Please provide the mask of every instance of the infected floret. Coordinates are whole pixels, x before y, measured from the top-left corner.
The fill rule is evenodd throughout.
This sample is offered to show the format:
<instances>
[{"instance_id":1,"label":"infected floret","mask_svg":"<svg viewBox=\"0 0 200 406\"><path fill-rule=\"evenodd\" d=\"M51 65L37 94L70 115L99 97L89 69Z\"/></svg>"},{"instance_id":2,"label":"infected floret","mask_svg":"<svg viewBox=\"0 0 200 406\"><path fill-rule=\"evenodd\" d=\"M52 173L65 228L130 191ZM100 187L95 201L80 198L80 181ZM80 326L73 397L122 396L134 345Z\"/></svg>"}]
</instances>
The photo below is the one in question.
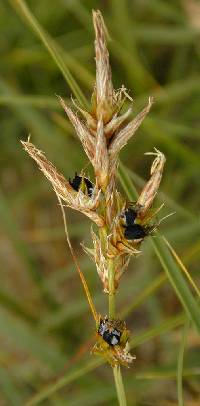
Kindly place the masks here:
<instances>
[{"instance_id":1,"label":"infected floret","mask_svg":"<svg viewBox=\"0 0 200 406\"><path fill-rule=\"evenodd\" d=\"M98 339L95 345L92 350L92 352L101 356L107 360L112 366L119 365L123 365L129 367L130 363L136 358L129 353L129 347L128 342L129 336L129 332L126 328L126 325L124 321L117 319L111 319L106 316L105 318L99 317L99 323L97 329L97 333Z\"/></svg>"},{"instance_id":2,"label":"infected floret","mask_svg":"<svg viewBox=\"0 0 200 406\"><path fill-rule=\"evenodd\" d=\"M98 330L98 334L103 338L105 342L109 344L110 346L119 345L120 341L121 333L122 332L118 330L120 329L115 328L115 326L116 322L113 326L113 321L108 319L107 317L103 320L104 319L100 319L100 322Z\"/></svg>"},{"instance_id":3,"label":"infected floret","mask_svg":"<svg viewBox=\"0 0 200 406\"><path fill-rule=\"evenodd\" d=\"M142 225L138 224L135 224L125 227L124 236L127 240L141 240L145 238L148 234L144 227Z\"/></svg>"},{"instance_id":4,"label":"infected floret","mask_svg":"<svg viewBox=\"0 0 200 406\"><path fill-rule=\"evenodd\" d=\"M84 191L82 192L84 193L86 192L89 197L91 197L94 189L94 185L92 183L88 178L76 174L75 172L75 176L72 180L72 182L70 178L69 177L69 182L73 189L78 192L80 190Z\"/></svg>"},{"instance_id":5,"label":"infected floret","mask_svg":"<svg viewBox=\"0 0 200 406\"><path fill-rule=\"evenodd\" d=\"M122 220L123 234L124 238L131 241L140 241L143 239L148 235L149 227L145 227L144 225L138 224L137 214L137 208L133 207L135 208L128 207L128 208L124 210L121 216Z\"/></svg>"},{"instance_id":6,"label":"infected floret","mask_svg":"<svg viewBox=\"0 0 200 406\"><path fill-rule=\"evenodd\" d=\"M124 220L126 226L131 226L133 225L135 221L137 216L137 212L131 208L127 208L124 212L122 216L122 217Z\"/></svg>"}]
</instances>

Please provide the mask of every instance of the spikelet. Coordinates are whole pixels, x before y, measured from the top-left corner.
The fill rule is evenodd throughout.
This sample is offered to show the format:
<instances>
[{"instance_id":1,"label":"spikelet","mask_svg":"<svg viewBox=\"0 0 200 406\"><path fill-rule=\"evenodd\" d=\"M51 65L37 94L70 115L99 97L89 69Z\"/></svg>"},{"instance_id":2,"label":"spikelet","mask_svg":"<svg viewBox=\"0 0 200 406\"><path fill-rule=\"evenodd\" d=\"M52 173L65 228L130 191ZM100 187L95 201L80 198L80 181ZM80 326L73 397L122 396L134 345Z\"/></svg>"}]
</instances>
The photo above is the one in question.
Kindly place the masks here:
<instances>
[{"instance_id":1,"label":"spikelet","mask_svg":"<svg viewBox=\"0 0 200 406\"><path fill-rule=\"evenodd\" d=\"M146 153L146 155L151 155L156 156L152 164L150 172L151 176L149 180L145 185L137 201L138 208L139 207L140 207L139 211L139 215L141 218L145 216L152 205L159 188L162 177L164 167L166 160L165 155L155 148L155 152L150 153Z\"/></svg>"},{"instance_id":2,"label":"spikelet","mask_svg":"<svg viewBox=\"0 0 200 406\"><path fill-rule=\"evenodd\" d=\"M104 219L97 214L96 209L98 207L99 201L100 191L97 191L91 199L87 195L83 194L81 190L77 192L72 188L70 184L61 173L60 174L53 164L49 161L47 159L43 152L37 149L33 144L28 141L27 142L21 141L24 148L28 153L37 163L40 169L51 183L55 192L56 192L61 199L65 202L67 206L84 214L97 224L101 228L104 224Z\"/></svg>"}]
</instances>

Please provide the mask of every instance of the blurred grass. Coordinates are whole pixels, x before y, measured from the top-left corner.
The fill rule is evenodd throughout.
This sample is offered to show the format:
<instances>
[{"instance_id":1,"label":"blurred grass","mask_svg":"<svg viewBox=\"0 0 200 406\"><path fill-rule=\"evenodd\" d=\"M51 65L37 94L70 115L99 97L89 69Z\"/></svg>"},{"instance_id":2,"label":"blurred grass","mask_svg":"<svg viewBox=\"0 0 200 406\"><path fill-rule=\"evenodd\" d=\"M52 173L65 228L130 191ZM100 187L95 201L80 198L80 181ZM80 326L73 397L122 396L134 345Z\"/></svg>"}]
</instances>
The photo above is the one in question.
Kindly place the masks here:
<instances>
[{"instance_id":1,"label":"blurred grass","mask_svg":"<svg viewBox=\"0 0 200 406\"><path fill-rule=\"evenodd\" d=\"M184 406L183 391L183 371L184 355L184 351L185 349L187 336L189 331L190 323L189 319L187 320L186 320L183 331L182 338L180 345L179 354L178 354L177 373L177 386L178 402L179 406Z\"/></svg>"},{"instance_id":2,"label":"blurred grass","mask_svg":"<svg viewBox=\"0 0 200 406\"><path fill-rule=\"evenodd\" d=\"M35 166L22 150L19 141L31 134L33 140L68 177L86 165L87 161L73 132L58 104L55 93L70 99L72 93L83 103L90 98L94 77L93 31L91 21L91 8L100 8L104 15L111 39L109 43L115 87L123 83L134 97L134 115L150 95L154 95L155 103L151 113L127 149L122 152L119 179L130 200L140 190L149 173L150 161L143 154L155 146L166 154L167 163L157 203L165 202L162 216L174 210L177 214L166 220L161 229L188 268L195 284L199 286L200 237L199 196L199 104L200 100L199 49L200 25L194 23L183 0L121 1L61 0L57 2L11 0L0 5L1 43L0 94L1 137L1 186L0 205L1 225L0 240L1 283L0 300L0 337L1 341L0 364L0 404L22 405L34 395L42 397L44 385L53 394L46 404L59 405L116 405L110 371L106 366L96 369L101 361L88 358L86 344L95 330L83 292L66 247L60 214L54 194ZM127 318L128 327L133 331L131 344L136 350L137 360L133 368L124 372L129 405L155 404L159 406L167 402L181 401L181 397L189 402L200 402L198 353L199 339L192 325L187 332L187 347L184 352L184 363L182 367L184 342L181 325L187 320L176 294L181 299L194 322L199 326L198 306L188 282L184 277L184 289L181 291L182 271L165 246L160 247L160 238L153 239L158 252L166 261L168 271L165 275L149 240L144 243L142 256L131 262L130 268L124 277L118 297L118 312ZM94 300L100 312L106 313L106 300L93 266L83 254L79 246L80 241L89 242L89 222L76 213L69 212L69 227L82 269L94 294ZM177 399L176 376L180 385ZM172 288L167 278L173 282Z\"/></svg>"}]
</instances>

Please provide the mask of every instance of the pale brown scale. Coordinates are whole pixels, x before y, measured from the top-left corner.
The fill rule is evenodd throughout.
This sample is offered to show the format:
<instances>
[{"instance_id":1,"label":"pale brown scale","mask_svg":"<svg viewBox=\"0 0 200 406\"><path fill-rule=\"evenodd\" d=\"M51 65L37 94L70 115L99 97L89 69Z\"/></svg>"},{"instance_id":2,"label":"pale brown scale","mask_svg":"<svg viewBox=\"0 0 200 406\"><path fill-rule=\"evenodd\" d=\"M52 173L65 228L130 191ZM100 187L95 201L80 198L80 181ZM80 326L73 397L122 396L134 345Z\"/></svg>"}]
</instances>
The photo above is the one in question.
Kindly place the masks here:
<instances>
[{"instance_id":1,"label":"pale brown scale","mask_svg":"<svg viewBox=\"0 0 200 406\"><path fill-rule=\"evenodd\" d=\"M151 207L152 205L159 188L162 177L163 170L166 160L164 154L157 150L154 150L157 152L153 153L148 153L145 155L155 155L156 157L153 162L151 167L151 171L150 172L151 176L149 180L145 185L136 203L140 208L138 212L141 219L145 217L148 211Z\"/></svg>"}]
</instances>

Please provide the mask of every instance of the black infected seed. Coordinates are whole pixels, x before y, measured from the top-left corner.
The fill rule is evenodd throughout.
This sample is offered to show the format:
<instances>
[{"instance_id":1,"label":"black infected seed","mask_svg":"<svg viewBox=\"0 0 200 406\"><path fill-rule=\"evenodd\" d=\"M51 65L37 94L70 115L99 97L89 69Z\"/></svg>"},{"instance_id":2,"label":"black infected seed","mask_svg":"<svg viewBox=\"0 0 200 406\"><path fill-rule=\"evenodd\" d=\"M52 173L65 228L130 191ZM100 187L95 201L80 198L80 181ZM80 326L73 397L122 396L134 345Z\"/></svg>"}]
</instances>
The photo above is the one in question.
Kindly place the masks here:
<instances>
[{"instance_id":1,"label":"black infected seed","mask_svg":"<svg viewBox=\"0 0 200 406\"><path fill-rule=\"evenodd\" d=\"M75 176L71 182L71 180L69 177L69 182L73 189L77 191L78 191L81 184L82 178L82 177L77 175L76 173Z\"/></svg>"},{"instance_id":2,"label":"black infected seed","mask_svg":"<svg viewBox=\"0 0 200 406\"><path fill-rule=\"evenodd\" d=\"M143 227L139 224L135 224L127 227L125 227L124 236L127 240L136 240L143 239L147 234Z\"/></svg>"},{"instance_id":3,"label":"black infected seed","mask_svg":"<svg viewBox=\"0 0 200 406\"><path fill-rule=\"evenodd\" d=\"M94 185L92 183L88 178L77 175L77 173L75 173L75 177L71 180L69 177L69 182L73 189L78 192L84 182L84 186L85 185L87 192L88 196L91 197L93 192Z\"/></svg>"},{"instance_id":4,"label":"black infected seed","mask_svg":"<svg viewBox=\"0 0 200 406\"><path fill-rule=\"evenodd\" d=\"M130 226L133 225L135 220L137 216L137 214L133 209L129 208L125 210L124 214L126 226Z\"/></svg>"},{"instance_id":5,"label":"black infected seed","mask_svg":"<svg viewBox=\"0 0 200 406\"><path fill-rule=\"evenodd\" d=\"M100 323L98 331L98 334L101 335L105 342L106 342L111 346L119 345L120 342L121 332L115 328L110 325L110 321L107 319L103 320L101 320Z\"/></svg>"},{"instance_id":6,"label":"black infected seed","mask_svg":"<svg viewBox=\"0 0 200 406\"><path fill-rule=\"evenodd\" d=\"M88 196L91 197L93 192L94 186L91 181L87 178L84 177L84 181L86 185Z\"/></svg>"}]
</instances>

